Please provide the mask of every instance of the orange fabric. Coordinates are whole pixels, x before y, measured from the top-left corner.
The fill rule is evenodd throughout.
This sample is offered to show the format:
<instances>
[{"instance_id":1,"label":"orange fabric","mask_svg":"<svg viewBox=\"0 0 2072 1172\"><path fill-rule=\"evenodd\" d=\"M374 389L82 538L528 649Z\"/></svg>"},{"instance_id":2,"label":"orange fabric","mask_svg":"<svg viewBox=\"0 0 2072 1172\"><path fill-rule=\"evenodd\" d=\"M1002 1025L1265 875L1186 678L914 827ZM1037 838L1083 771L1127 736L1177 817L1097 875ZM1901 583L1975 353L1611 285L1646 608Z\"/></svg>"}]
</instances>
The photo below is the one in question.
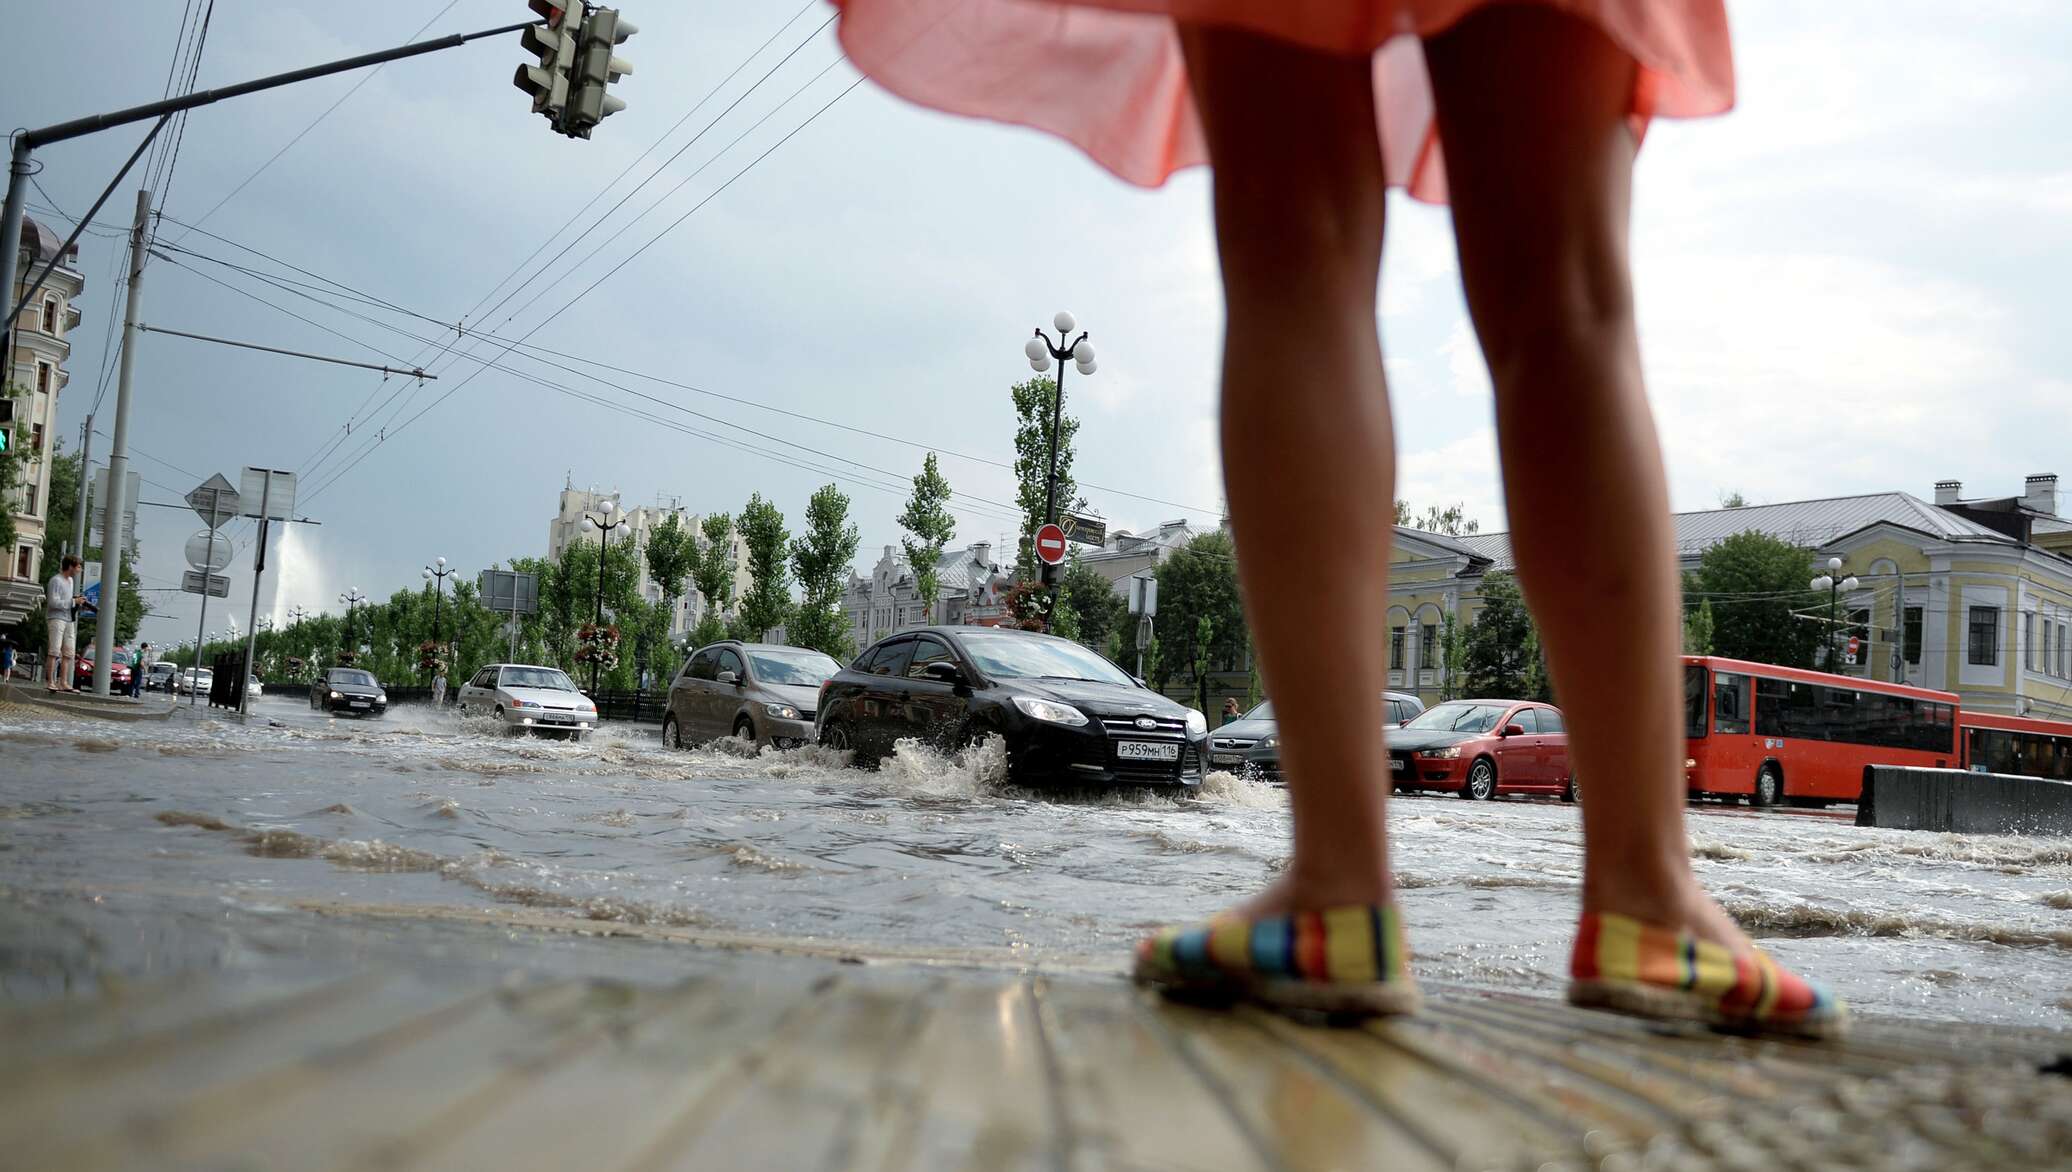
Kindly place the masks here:
<instances>
[{"instance_id":1,"label":"orange fabric","mask_svg":"<svg viewBox=\"0 0 2072 1172\"><path fill-rule=\"evenodd\" d=\"M887 89L924 106L1042 129L1077 145L1102 166L1133 185L1158 186L1175 171L1208 160L1175 29L1175 20L1244 28L1326 52L1371 56L1387 181L1426 203L1446 201L1444 166L1433 120L1433 101L1418 38L1442 32L1483 5L1518 0L833 0L841 11L840 38L851 61ZM1639 65L1629 111L1637 138L1653 116L1684 117L1723 113L1735 100L1731 52L1723 0L1536 0L1594 22Z\"/></svg>"}]
</instances>

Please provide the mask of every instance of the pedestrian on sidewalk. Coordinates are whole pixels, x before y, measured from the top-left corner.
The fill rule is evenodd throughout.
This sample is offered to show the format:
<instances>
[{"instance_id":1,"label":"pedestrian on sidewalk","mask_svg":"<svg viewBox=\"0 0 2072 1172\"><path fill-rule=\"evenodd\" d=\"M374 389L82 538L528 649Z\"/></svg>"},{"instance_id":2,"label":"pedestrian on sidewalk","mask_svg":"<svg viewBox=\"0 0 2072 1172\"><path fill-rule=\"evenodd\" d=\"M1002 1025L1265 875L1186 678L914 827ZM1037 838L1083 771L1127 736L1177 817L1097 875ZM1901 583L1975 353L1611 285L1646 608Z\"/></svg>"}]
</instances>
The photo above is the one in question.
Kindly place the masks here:
<instances>
[{"instance_id":1,"label":"pedestrian on sidewalk","mask_svg":"<svg viewBox=\"0 0 2072 1172\"><path fill-rule=\"evenodd\" d=\"M1421 1003L1407 959L1390 866L1383 700L1392 524L1396 453L1376 318L1387 187L1450 206L1468 310L1492 376L1516 571L1537 620L1578 772L1593 781L1582 815L1585 857L1569 999L1634 1014L1812 1036L1839 1033L1846 1013L1835 997L1775 965L1696 882L1685 832L1679 582L1665 471L1642 375L1627 238L1635 155L1651 117L1721 114L1734 104L1733 67L1723 0L1063 0L836 0L847 58L891 91L933 107L1044 129L1076 144L1122 180L1155 187L1181 167L1209 163L1227 318L1220 415L1227 497L1246 614L1277 715L1294 834L1291 862L1269 889L1205 924L1164 930L1139 943L1135 979L1173 991L1353 1013L1410 1013Z\"/></svg>"},{"instance_id":2,"label":"pedestrian on sidewalk","mask_svg":"<svg viewBox=\"0 0 2072 1172\"><path fill-rule=\"evenodd\" d=\"M1240 719L1241 715L1237 700L1233 697L1226 697L1222 707L1220 724L1228 724L1236 720Z\"/></svg>"},{"instance_id":3,"label":"pedestrian on sidewalk","mask_svg":"<svg viewBox=\"0 0 2072 1172\"><path fill-rule=\"evenodd\" d=\"M144 643L140 645L138 654L132 658L130 679L126 694L133 699L139 698L148 664L152 657L150 644Z\"/></svg>"},{"instance_id":4,"label":"pedestrian on sidewalk","mask_svg":"<svg viewBox=\"0 0 2072 1172\"><path fill-rule=\"evenodd\" d=\"M67 555L62 559L60 571L49 580L46 587L46 690L53 692L74 692L73 679L76 672L76 625L78 605L75 593L75 580L83 563L76 555Z\"/></svg>"},{"instance_id":5,"label":"pedestrian on sidewalk","mask_svg":"<svg viewBox=\"0 0 2072 1172\"><path fill-rule=\"evenodd\" d=\"M447 687L447 679L443 667L436 670L432 682L433 701L436 708L444 706Z\"/></svg>"}]
</instances>

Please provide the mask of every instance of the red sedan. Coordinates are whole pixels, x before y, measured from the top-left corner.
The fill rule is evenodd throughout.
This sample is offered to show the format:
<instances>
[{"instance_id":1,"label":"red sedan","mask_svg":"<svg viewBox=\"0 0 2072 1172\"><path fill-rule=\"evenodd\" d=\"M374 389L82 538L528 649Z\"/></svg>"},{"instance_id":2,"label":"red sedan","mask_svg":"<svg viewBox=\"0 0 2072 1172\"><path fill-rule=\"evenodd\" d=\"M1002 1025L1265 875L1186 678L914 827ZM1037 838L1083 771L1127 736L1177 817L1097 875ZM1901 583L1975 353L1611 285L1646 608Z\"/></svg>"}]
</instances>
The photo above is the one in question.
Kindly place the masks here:
<instances>
[{"instance_id":1,"label":"red sedan","mask_svg":"<svg viewBox=\"0 0 2072 1172\"><path fill-rule=\"evenodd\" d=\"M1569 761L1565 729L1559 709L1542 703L1504 700L1458 700L1438 704L1389 734L1390 766L1394 788L1449 790L1471 800L1487 800L1505 793L1556 793L1568 802L1576 799L1576 781Z\"/></svg>"},{"instance_id":2,"label":"red sedan","mask_svg":"<svg viewBox=\"0 0 2072 1172\"><path fill-rule=\"evenodd\" d=\"M88 689L92 687L94 664L92 660L82 657L75 661L74 685L79 688ZM110 666L110 685L111 691L127 689L131 676L131 668L124 662L118 660Z\"/></svg>"}]
</instances>

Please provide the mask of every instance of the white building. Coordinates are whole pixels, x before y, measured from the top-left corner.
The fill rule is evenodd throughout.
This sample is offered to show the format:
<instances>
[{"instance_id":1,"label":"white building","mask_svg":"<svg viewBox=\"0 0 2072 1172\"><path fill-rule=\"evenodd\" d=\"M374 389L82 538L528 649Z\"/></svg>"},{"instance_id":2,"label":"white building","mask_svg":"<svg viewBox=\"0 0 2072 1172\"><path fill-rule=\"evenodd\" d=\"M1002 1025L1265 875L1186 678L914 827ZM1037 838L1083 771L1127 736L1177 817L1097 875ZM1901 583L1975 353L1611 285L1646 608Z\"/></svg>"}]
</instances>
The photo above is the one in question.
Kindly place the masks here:
<instances>
[{"instance_id":1,"label":"white building","mask_svg":"<svg viewBox=\"0 0 2072 1172\"><path fill-rule=\"evenodd\" d=\"M1140 534L1119 530L1109 534L1107 541L1100 549L1079 552L1079 561L1102 575L1122 594L1127 596L1131 577L1152 572L1169 556L1206 531L1195 528L1183 519L1163 522L1156 529Z\"/></svg>"},{"instance_id":2,"label":"white building","mask_svg":"<svg viewBox=\"0 0 2072 1172\"><path fill-rule=\"evenodd\" d=\"M616 491L607 493L592 489L577 490L567 483L560 494L557 516L549 521L548 559L557 561L569 545L582 540L597 545L604 535L598 530L583 528L584 515L602 516L601 507L609 500L620 526L612 529L609 538L616 549L629 540L639 565L638 592L650 604L662 601L662 588L651 579L646 560L647 543L654 529L671 516L702 543L702 515L690 511L675 501L625 509ZM671 616L670 639L683 638L703 620L706 601L688 580ZM750 585L746 542L737 528L732 535L734 575L734 604L723 611L721 617L730 618Z\"/></svg>"},{"instance_id":3,"label":"white building","mask_svg":"<svg viewBox=\"0 0 2072 1172\"><path fill-rule=\"evenodd\" d=\"M991 542L977 542L959 550L946 550L937 568L938 597L932 610L922 604L914 572L898 546L886 545L870 576L852 574L842 604L858 648L900 629L929 625L993 625L1002 616L1001 599L1012 580L1008 570L993 560Z\"/></svg>"},{"instance_id":4,"label":"white building","mask_svg":"<svg viewBox=\"0 0 2072 1172\"><path fill-rule=\"evenodd\" d=\"M51 453L55 444L59 394L70 377L64 366L71 349L69 334L82 320L75 303L86 282L75 266L77 245L60 258L41 291L23 310L10 340L5 382L16 392L12 446L29 457L5 506L13 513L16 543L0 564L0 625L21 621L41 600L41 579L47 575L41 561L49 505ZM16 285L6 295L10 309L45 263L55 257L64 237L25 217L21 226ZM71 518L58 518L56 524L68 525Z\"/></svg>"}]
</instances>

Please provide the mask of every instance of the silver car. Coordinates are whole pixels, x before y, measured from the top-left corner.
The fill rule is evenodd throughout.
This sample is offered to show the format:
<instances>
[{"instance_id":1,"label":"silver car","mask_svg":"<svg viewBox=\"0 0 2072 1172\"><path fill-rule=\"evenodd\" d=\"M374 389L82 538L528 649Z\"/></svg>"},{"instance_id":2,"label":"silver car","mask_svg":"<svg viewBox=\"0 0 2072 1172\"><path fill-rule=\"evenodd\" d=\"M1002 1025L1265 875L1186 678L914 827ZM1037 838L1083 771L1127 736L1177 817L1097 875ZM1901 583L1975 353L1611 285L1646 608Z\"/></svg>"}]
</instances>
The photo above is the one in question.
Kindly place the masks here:
<instances>
[{"instance_id":1,"label":"silver car","mask_svg":"<svg viewBox=\"0 0 2072 1172\"><path fill-rule=\"evenodd\" d=\"M485 666L458 689L457 704L461 713L491 713L511 729L532 732L559 732L578 738L595 727L599 719L594 703L578 689L573 679L557 668L533 665L493 664Z\"/></svg>"},{"instance_id":2,"label":"silver car","mask_svg":"<svg viewBox=\"0 0 2072 1172\"><path fill-rule=\"evenodd\" d=\"M788 749L814 741L814 716L821 685L841 669L837 661L818 651L796 647L726 641L701 648L687 660L672 684L662 727L663 741L678 748L727 736Z\"/></svg>"}]
</instances>

